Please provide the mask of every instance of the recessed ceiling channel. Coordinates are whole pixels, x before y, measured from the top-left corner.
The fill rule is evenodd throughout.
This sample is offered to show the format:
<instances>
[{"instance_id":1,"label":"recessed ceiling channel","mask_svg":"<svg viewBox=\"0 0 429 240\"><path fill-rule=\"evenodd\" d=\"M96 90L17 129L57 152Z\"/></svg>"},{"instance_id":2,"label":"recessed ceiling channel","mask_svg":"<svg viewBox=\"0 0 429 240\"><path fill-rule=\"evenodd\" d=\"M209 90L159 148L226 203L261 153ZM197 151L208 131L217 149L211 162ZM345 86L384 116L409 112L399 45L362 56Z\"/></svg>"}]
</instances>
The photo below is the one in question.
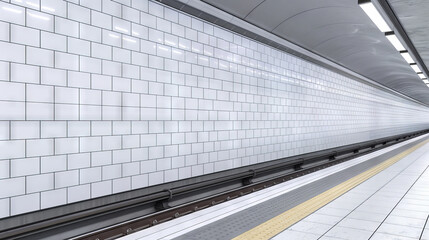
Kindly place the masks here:
<instances>
[{"instance_id":1,"label":"recessed ceiling channel","mask_svg":"<svg viewBox=\"0 0 429 240\"><path fill-rule=\"evenodd\" d=\"M359 5L373 22L377 26L381 32L384 32L386 37L395 48L412 68L422 80L427 80L426 75L422 71L419 65L424 66L422 62L417 63L409 53L407 49L410 48L410 46L407 48L402 43L404 40L401 41L400 39L405 39L405 36L400 36L400 38L392 30L384 19L382 15L374 4L375 0L359 0ZM425 84L428 81L424 81ZM429 87L429 84L426 85Z\"/></svg>"}]
</instances>

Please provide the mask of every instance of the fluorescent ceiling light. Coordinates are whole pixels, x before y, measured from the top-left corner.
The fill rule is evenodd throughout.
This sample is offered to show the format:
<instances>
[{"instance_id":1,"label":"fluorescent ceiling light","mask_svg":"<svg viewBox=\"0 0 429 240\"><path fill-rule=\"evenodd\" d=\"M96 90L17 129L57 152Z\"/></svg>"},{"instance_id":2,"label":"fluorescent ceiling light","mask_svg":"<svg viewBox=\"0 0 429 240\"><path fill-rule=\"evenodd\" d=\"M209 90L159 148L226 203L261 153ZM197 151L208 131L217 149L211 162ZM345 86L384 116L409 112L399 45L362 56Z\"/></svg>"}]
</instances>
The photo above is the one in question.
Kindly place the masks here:
<instances>
[{"instance_id":1,"label":"fluorescent ceiling light","mask_svg":"<svg viewBox=\"0 0 429 240\"><path fill-rule=\"evenodd\" d=\"M429 81L426 79L424 79L423 82L427 84L429 84Z\"/></svg>"},{"instance_id":2,"label":"fluorescent ceiling light","mask_svg":"<svg viewBox=\"0 0 429 240\"><path fill-rule=\"evenodd\" d=\"M417 73L422 72L417 64L413 63L415 64L410 64L410 65L415 72Z\"/></svg>"},{"instance_id":3,"label":"fluorescent ceiling light","mask_svg":"<svg viewBox=\"0 0 429 240\"><path fill-rule=\"evenodd\" d=\"M418 73L418 76L422 79L426 78L425 77L423 73Z\"/></svg>"},{"instance_id":4,"label":"fluorescent ceiling light","mask_svg":"<svg viewBox=\"0 0 429 240\"><path fill-rule=\"evenodd\" d=\"M392 31L388 25L379 12L371 1L365 1L359 0L359 5L368 16L379 29L382 32L387 32Z\"/></svg>"},{"instance_id":5,"label":"fluorescent ceiling light","mask_svg":"<svg viewBox=\"0 0 429 240\"><path fill-rule=\"evenodd\" d=\"M406 61L407 63L412 64L410 63L415 63L410 54L406 51L402 51L400 52L402 56Z\"/></svg>"},{"instance_id":6,"label":"fluorescent ceiling light","mask_svg":"<svg viewBox=\"0 0 429 240\"><path fill-rule=\"evenodd\" d=\"M397 37L394 33L393 31L385 33L385 34L387 38L396 49L398 51L403 51L407 50L405 48Z\"/></svg>"}]
</instances>

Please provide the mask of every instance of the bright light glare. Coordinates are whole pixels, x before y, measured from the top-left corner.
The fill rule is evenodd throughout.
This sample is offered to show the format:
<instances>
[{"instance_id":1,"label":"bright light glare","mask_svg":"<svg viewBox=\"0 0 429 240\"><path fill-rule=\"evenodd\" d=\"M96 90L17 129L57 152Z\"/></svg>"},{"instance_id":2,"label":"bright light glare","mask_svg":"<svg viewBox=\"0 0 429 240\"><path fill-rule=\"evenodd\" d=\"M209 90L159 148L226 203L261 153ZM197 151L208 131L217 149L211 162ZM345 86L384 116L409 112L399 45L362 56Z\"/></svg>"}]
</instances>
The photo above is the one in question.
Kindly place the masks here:
<instances>
[{"instance_id":1,"label":"bright light glare","mask_svg":"<svg viewBox=\"0 0 429 240\"><path fill-rule=\"evenodd\" d=\"M410 65L415 72L417 73L421 72L421 70L417 64L410 64Z\"/></svg>"},{"instance_id":2,"label":"bright light glare","mask_svg":"<svg viewBox=\"0 0 429 240\"><path fill-rule=\"evenodd\" d=\"M386 34L386 36L387 38L395 48L398 51L404 51L406 50L395 34L393 32Z\"/></svg>"},{"instance_id":3,"label":"bright light glare","mask_svg":"<svg viewBox=\"0 0 429 240\"><path fill-rule=\"evenodd\" d=\"M136 41L132 39L124 37L123 36L123 40L134 43L136 43Z\"/></svg>"},{"instance_id":4,"label":"bright light glare","mask_svg":"<svg viewBox=\"0 0 429 240\"><path fill-rule=\"evenodd\" d=\"M50 20L49 17L41 16L36 14L30 13L28 13L29 16L40 19L47 21Z\"/></svg>"},{"instance_id":5,"label":"bright light glare","mask_svg":"<svg viewBox=\"0 0 429 240\"><path fill-rule=\"evenodd\" d=\"M425 77L423 73L418 73L418 76L422 79L426 78Z\"/></svg>"},{"instance_id":6,"label":"bright light glare","mask_svg":"<svg viewBox=\"0 0 429 240\"><path fill-rule=\"evenodd\" d=\"M15 13L20 13L23 11L15 9L14 9L7 7L2 7L2 9Z\"/></svg>"},{"instance_id":7,"label":"bright light glare","mask_svg":"<svg viewBox=\"0 0 429 240\"><path fill-rule=\"evenodd\" d=\"M414 63L414 61L411 56L408 52L401 52L402 57L406 60L406 62L410 64L413 63Z\"/></svg>"},{"instance_id":8,"label":"bright light glare","mask_svg":"<svg viewBox=\"0 0 429 240\"><path fill-rule=\"evenodd\" d=\"M429 84L429 81L426 79L424 79L423 82L427 84Z\"/></svg>"},{"instance_id":9,"label":"bright light glare","mask_svg":"<svg viewBox=\"0 0 429 240\"><path fill-rule=\"evenodd\" d=\"M392 31L381 15L373 4L372 2L365 2L367 3L363 3L359 4L359 5L368 16L374 23L379 29L382 32L387 32Z\"/></svg>"},{"instance_id":10,"label":"bright light glare","mask_svg":"<svg viewBox=\"0 0 429 240\"><path fill-rule=\"evenodd\" d=\"M116 26L115 29L121 31L128 33L128 30L123 28L119 27Z\"/></svg>"},{"instance_id":11,"label":"bright light glare","mask_svg":"<svg viewBox=\"0 0 429 240\"><path fill-rule=\"evenodd\" d=\"M44 6L42 6L41 9L46 11L55 12L55 9L50 7Z\"/></svg>"},{"instance_id":12,"label":"bright light glare","mask_svg":"<svg viewBox=\"0 0 429 240\"><path fill-rule=\"evenodd\" d=\"M39 7L39 5L31 2L29 2L27 0L26 4L28 4L30 6L37 8Z\"/></svg>"}]
</instances>

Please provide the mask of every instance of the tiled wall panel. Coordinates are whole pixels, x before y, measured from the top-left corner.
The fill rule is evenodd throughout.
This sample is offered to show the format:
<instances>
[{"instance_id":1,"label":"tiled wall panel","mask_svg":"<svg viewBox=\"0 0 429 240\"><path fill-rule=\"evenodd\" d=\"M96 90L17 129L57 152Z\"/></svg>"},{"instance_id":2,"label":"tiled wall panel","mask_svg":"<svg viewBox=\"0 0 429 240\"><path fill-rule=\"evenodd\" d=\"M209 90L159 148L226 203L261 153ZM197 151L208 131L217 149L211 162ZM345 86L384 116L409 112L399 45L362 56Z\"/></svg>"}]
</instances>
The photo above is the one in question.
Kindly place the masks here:
<instances>
[{"instance_id":1,"label":"tiled wall panel","mask_svg":"<svg viewBox=\"0 0 429 240\"><path fill-rule=\"evenodd\" d=\"M303 60L150 1L144 0L30 0L2 0L0 4L0 218L199 175L323 149L421 129L428 127L429 110L425 107L325 69Z\"/></svg>"}]
</instances>

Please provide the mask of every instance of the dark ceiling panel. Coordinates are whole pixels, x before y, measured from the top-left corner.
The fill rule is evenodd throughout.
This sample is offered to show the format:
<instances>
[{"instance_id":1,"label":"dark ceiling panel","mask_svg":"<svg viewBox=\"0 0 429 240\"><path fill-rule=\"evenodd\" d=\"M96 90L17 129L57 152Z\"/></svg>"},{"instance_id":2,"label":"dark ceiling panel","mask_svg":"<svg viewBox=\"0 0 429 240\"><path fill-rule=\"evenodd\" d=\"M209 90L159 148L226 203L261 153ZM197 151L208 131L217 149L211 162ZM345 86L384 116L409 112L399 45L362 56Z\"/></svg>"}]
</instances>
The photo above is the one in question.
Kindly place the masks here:
<instances>
[{"instance_id":1,"label":"dark ceiling panel","mask_svg":"<svg viewBox=\"0 0 429 240\"><path fill-rule=\"evenodd\" d=\"M429 66L429 0L388 0L388 2L395 13L401 24L404 28L406 32L410 39L422 58L426 66Z\"/></svg>"}]
</instances>

